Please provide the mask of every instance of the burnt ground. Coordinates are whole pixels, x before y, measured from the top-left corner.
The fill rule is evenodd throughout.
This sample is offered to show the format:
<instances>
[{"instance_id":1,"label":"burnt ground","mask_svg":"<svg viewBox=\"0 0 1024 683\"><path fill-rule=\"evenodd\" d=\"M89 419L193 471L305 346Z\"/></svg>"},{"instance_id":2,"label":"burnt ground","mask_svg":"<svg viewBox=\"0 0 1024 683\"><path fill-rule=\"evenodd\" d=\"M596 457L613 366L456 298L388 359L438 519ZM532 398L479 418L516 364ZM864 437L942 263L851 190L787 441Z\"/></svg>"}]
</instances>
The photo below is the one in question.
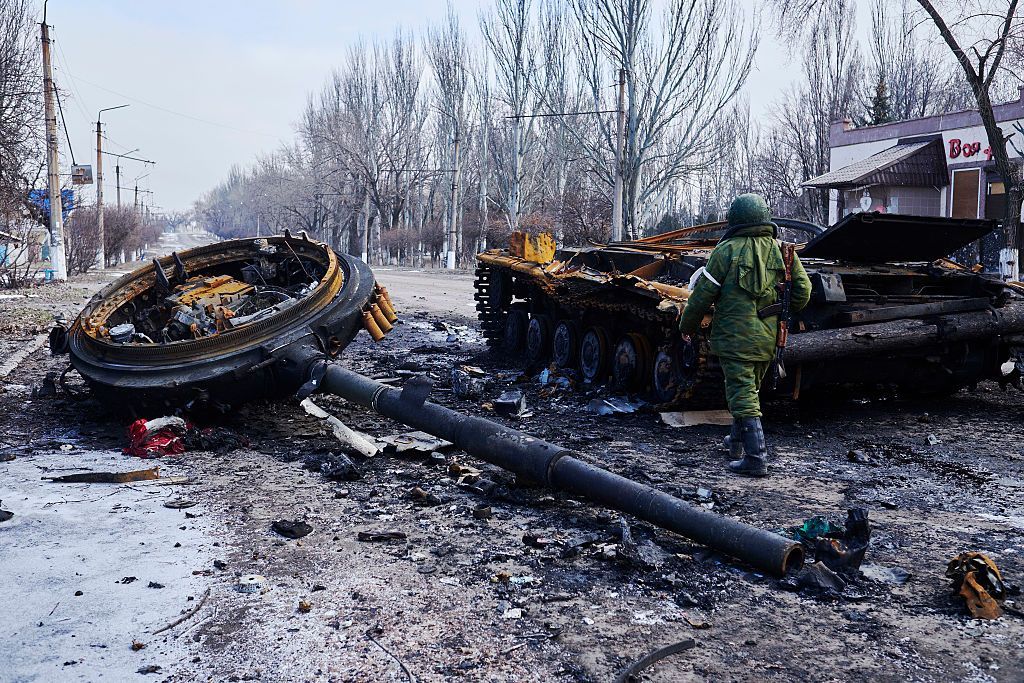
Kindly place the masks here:
<instances>
[{"instance_id":1,"label":"burnt ground","mask_svg":"<svg viewBox=\"0 0 1024 683\"><path fill-rule=\"evenodd\" d=\"M943 577L947 561L962 550L988 553L1011 585L1024 582L1024 447L1021 396L987 384L938 399L903 397L881 390L801 402L775 401L767 406L765 424L772 451L770 478L740 479L724 473L723 427L669 428L652 413L599 416L585 410L591 394L545 389L514 360L487 355L472 318L470 276L383 270L377 274L401 308L402 323L379 345L360 335L343 356L348 367L378 378L428 372L436 379L432 400L459 410L495 417L483 405L512 385L526 393L528 418L495 418L576 450L604 467L756 526L784 531L817 514L842 521L851 506L869 510L873 533L864 566L874 578L895 567L910 572L906 584L861 576L839 598L789 591L781 582L642 522L628 520L634 537L662 549L651 563L639 563L622 551L619 514L565 495L518 484L512 476L458 452L353 459L357 472L341 478L326 477L342 448L325 427L291 403L250 406L218 423L250 444L227 453L191 452L161 462L166 472L193 480L165 496L186 497L198 505L175 513L203 553L164 548L168 563L193 567L194 593L210 588L210 597L192 620L149 640L165 654L162 680L367 681L388 680L603 681L651 650L691 637L698 645L648 669L644 680L1018 681L1024 679L1024 619L1012 612L995 621L971 620ZM31 353L4 381L0 413L19 460L58 467L65 456L58 445L108 453L113 468L134 469L153 464L118 455L127 421L91 399L65 395L27 399L27 390L67 363L41 350ZM2 300L6 355L29 339L43 312L80 305L81 291L53 289L38 299ZM409 430L330 396L316 402L352 427L378 437ZM463 362L482 367L495 383L478 399L457 399L450 390L449 369ZM269 529L279 519L305 519L314 531L301 540L286 540ZM459 485L451 464L476 467L491 484ZM266 590L254 595L233 588L243 573L266 576ZM160 626L176 616L130 600L125 606ZM359 531L401 531L405 539L360 543ZM86 658L61 676L99 677ZM106 559L111 580L124 575L124 560L114 552ZM107 671L110 680L145 678L130 669ZM524 534L552 540L538 548L523 542ZM73 579L55 575L53 591L66 590ZM851 462L849 451L862 450L870 463ZM0 487L5 509L18 509ZM209 550L225 565L209 566ZM39 680L24 671L11 680Z\"/></svg>"}]
</instances>

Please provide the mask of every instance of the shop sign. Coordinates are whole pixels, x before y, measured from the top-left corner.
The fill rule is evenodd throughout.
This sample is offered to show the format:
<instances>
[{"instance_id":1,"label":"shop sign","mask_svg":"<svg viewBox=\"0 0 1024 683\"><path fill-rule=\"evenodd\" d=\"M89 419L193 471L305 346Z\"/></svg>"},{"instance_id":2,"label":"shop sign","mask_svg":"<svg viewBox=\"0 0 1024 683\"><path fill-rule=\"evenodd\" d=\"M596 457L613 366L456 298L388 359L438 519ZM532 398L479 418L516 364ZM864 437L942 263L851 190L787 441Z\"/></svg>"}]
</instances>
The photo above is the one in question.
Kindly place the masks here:
<instances>
[{"instance_id":1,"label":"shop sign","mask_svg":"<svg viewBox=\"0 0 1024 683\"><path fill-rule=\"evenodd\" d=\"M964 143L958 138L951 138L948 142L949 146L948 153L950 159L962 158L971 158L981 153L986 155L986 160L992 160L992 152L988 146L983 151L981 147L981 142L977 142Z\"/></svg>"}]
</instances>

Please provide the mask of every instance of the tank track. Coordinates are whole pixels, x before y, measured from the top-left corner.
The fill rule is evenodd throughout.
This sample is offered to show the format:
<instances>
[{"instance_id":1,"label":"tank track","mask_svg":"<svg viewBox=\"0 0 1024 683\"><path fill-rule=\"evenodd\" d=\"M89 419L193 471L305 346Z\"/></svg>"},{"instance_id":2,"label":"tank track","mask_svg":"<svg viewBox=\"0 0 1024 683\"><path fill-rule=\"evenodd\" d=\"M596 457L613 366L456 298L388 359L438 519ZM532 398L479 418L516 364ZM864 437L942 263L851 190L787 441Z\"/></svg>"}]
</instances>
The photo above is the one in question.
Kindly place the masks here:
<instances>
[{"instance_id":1,"label":"tank track","mask_svg":"<svg viewBox=\"0 0 1024 683\"><path fill-rule=\"evenodd\" d=\"M653 411L663 412L681 409L718 408L725 406L722 374L718 363L710 358L708 340L702 336L696 341L700 346L697 361L697 367L691 381L680 386L674 399L663 403L649 405ZM500 347L504 337L504 323L507 312L496 284L496 271L488 264L478 263L474 281L476 308L481 325L482 335L491 349ZM632 317L656 324L662 328L665 339L674 339L678 335L675 320L652 308L630 303L613 303L584 299L573 301L570 307L581 312L591 310ZM530 286L531 296L550 296L539 287ZM664 344L655 349L655 353L666 348Z\"/></svg>"},{"instance_id":2,"label":"tank track","mask_svg":"<svg viewBox=\"0 0 1024 683\"><path fill-rule=\"evenodd\" d=\"M486 264L478 263L475 272L474 286L475 290L474 297L482 334L489 347L496 348L501 345L504 333L505 316L498 293L494 271Z\"/></svg>"}]
</instances>

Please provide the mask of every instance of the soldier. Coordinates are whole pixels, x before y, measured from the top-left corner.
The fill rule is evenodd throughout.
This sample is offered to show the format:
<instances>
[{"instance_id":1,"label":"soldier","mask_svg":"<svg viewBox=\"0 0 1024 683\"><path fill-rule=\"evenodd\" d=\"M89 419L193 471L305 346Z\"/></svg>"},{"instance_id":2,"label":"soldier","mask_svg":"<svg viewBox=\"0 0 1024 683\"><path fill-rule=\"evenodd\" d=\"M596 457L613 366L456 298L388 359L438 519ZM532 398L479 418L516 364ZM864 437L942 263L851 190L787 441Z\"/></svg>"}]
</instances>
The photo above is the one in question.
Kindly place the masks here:
<instances>
[{"instance_id":1,"label":"soldier","mask_svg":"<svg viewBox=\"0 0 1024 683\"><path fill-rule=\"evenodd\" d=\"M785 279L786 267L780 244L776 239L778 226L773 223L765 200L757 194L742 194L734 200L728 212L728 230L712 252L705 268L698 270L691 282L691 293L678 324L684 338L697 333L702 319L713 303L715 308L710 337L711 353L717 356L724 373L726 398L733 420L731 432L725 442L733 459L727 467L735 473L759 477L767 475L767 449L760 419L759 388L773 358L779 331L780 285ZM792 284L790 306L794 312L803 308L810 299L810 282L798 258L793 254L791 269Z\"/></svg>"}]
</instances>

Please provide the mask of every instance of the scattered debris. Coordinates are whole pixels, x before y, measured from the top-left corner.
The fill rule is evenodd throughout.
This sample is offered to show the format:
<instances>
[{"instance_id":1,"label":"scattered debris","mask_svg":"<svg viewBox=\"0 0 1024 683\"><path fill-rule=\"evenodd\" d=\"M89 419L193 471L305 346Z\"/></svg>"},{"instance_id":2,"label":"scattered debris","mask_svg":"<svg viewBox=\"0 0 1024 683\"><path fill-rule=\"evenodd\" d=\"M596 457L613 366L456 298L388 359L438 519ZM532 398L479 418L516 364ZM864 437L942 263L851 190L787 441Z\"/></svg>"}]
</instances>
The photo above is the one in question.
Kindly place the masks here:
<instances>
[{"instance_id":1,"label":"scattered debris","mask_svg":"<svg viewBox=\"0 0 1024 683\"><path fill-rule=\"evenodd\" d=\"M129 584L137 581L137 577L133 576L127 576L114 583L126 584L124 585Z\"/></svg>"},{"instance_id":2,"label":"scattered debris","mask_svg":"<svg viewBox=\"0 0 1024 683\"><path fill-rule=\"evenodd\" d=\"M651 652L619 672L614 683L628 683L637 679L639 673L657 662L669 656L695 647L696 643L693 639L687 639L682 641L659 649Z\"/></svg>"},{"instance_id":3,"label":"scattered debris","mask_svg":"<svg viewBox=\"0 0 1024 683\"><path fill-rule=\"evenodd\" d=\"M847 587L847 581L820 561L806 565L796 573L785 578L780 583L783 587L791 590L804 591L816 596L832 599L838 599Z\"/></svg>"},{"instance_id":4,"label":"scattered debris","mask_svg":"<svg viewBox=\"0 0 1024 683\"><path fill-rule=\"evenodd\" d=\"M936 435L932 434L928 434L926 438L926 442L930 445L934 446L942 443L940 439Z\"/></svg>"},{"instance_id":5,"label":"scattered debris","mask_svg":"<svg viewBox=\"0 0 1024 683\"><path fill-rule=\"evenodd\" d=\"M412 453L426 455L438 451L450 449L453 445L452 443L421 431L415 431L406 433L382 437L380 440L385 443L384 452L390 455L402 455Z\"/></svg>"},{"instance_id":6,"label":"scattered debris","mask_svg":"<svg viewBox=\"0 0 1024 683\"><path fill-rule=\"evenodd\" d=\"M888 567L872 564L866 564L861 566L860 571L866 578L877 581L894 585L904 585L912 576L911 572L899 567Z\"/></svg>"},{"instance_id":7,"label":"scattered debris","mask_svg":"<svg viewBox=\"0 0 1024 683\"><path fill-rule=\"evenodd\" d=\"M183 509L192 507L198 504L196 501L191 501L179 498L179 499L168 500L163 503L163 507L174 509Z\"/></svg>"},{"instance_id":8,"label":"scattered debris","mask_svg":"<svg viewBox=\"0 0 1024 683\"><path fill-rule=\"evenodd\" d=\"M325 478L350 481L362 478L362 474L351 459L342 453L331 453L311 455L304 460L304 465L307 469L321 473Z\"/></svg>"},{"instance_id":9,"label":"scattered debris","mask_svg":"<svg viewBox=\"0 0 1024 683\"><path fill-rule=\"evenodd\" d=\"M297 609L299 613L309 613L312 609L312 603L306 600L299 600Z\"/></svg>"},{"instance_id":10,"label":"scattered debris","mask_svg":"<svg viewBox=\"0 0 1024 683\"><path fill-rule=\"evenodd\" d=\"M260 575L250 574L241 576L235 586L237 591L244 593L256 593L261 591L266 584L266 578Z\"/></svg>"},{"instance_id":11,"label":"scattered debris","mask_svg":"<svg viewBox=\"0 0 1024 683\"><path fill-rule=\"evenodd\" d=\"M272 523L272 529L279 534L290 539L297 539L302 538L312 532L313 527L304 521L277 520Z\"/></svg>"},{"instance_id":12,"label":"scattered debris","mask_svg":"<svg viewBox=\"0 0 1024 683\"><path fill-rule=\"evenodd\" d=\"M450 375L452 391L457 398L468 399L476 399L483 395L490 387L491 383L482 369L474 366L460 365L451 369Z\"/></svg>"},{"instance_id":13,"label":"scattered debris","mask_svg":"<svg viewBox=\"0 0 1024 683\"><path fill-rule=\"evenodd\" d=\"M154 458L170 455L175 455L185 452L186 448L183 437L191 425L179 417L169 416L150 420L140 419L133 422L128 429L128 434L130 445L123 450L125 454L143 458Z\"/></svg>"},{"instance_id":14,"label":"scattered debris","mask_svg":"<svg viewBox=\"0 0 1024 683\"><path fill-rule=\"evenodd\" d=\"M148 588L155 589L161 589L165 587L164 584L152 581L150 581L147 586Z\"/></svg>"},{"instance_id":15,"label":"scattered debris","mask_svg":"<svg viewBox=\"0 0 1024 683\"><path fill-rule=\"evenodd\" d=\"M408 538L406 533L399 531L360 531L357 535L357 539L362 542L375 542L401 540Z\"/></svg>"},{"instance_id":16,"label":"scattered debris","mask_svg":"<svg viewBox=\"0 0 1024 683\"><path fill-rule=\"evenodd\" d=\"M964 552L952 559L948 564L945 575L953 580L952 589L964 598L966 607L973 618L984 619L998 619L1003 613L1000 603L1006 598L1006 589L1000 572L995 563L984 554L977 552Z\"/></svg>"},{"instance_id":17,"label":"scattered debris","mask_svg":"<svg viewBox=\"0 0 1024 683\"><path fill-rule=\"evenodd\" d=\"M526 403L524 394L518 390L510 390L502 393L498 398L493 401L493 407L495 412L500 415L511 416L522 416L526 411Z\"/></svg>"},{"instance_id":18,"label":"scattered debris","mask_svg":"<svg viewBox=\"0 0 1024 683\"><path fill-rule=\"evenodd\" d=\"M850 450L847 455L849 461L855 463L876 466L880 464L878 457L873 453L866 452L863 450L856 449L854 450Z\"/></svg>"},{"instance_id":19,"label":"scattered debris","mask_svg":"<svg viewBox=\"0 0 1024 683\"><path fill-rule=\"evenodd\" d=\"M159 479L159 467L154 467L149 469L125 472L92 472L50 477L41 478L56 483L125 483Z\"/></svg>"},{"instance_id":20,"label":"scattered debris","mask_svg":"<svg viewBox=\"0 0 1024 683\"><path fill-rule=\"evenodd\" d=\"M711 628L712 624L704 619L696 618L692 617L688 615L684 615L684 617L687 622L692 628L700 630L707 629Z\"/></svg>"},{"instance_id":21,"label":"scattered debris","mask_svg":"<svg viewBox=\"0 0 1024 683\"><path fill-rule=\"evenodd\" d=\"M618 397L611 397L606 399L598 398L594 398L588 403L587 408L590 412L600 415L623 414L627 414L635 412L646 403L640 400L632 401Z\"/></svg>"},{"instance_id":22,"label":"scattered debris","mask_svg":"<svg viewBox=\"0 0 1024 683\"><path fill-rule=\"evenodd\" d=\"M179 625L193 616L201 609L210 595L210 589L208 588L204 593L202 597L197 603L197 604L188 610L179 618L173 621L167 625L157 630L152 632L153 636L159 634L172 628Z\"/></svg>"},{"instance_id":23,"label":"scattered debris","mask_svg":"<svg viewBox=\"0 0 1024 683\"><path fill-rule=\"evenodd\" d=\"M486 520L492 518L493 514L492 509L489 505L482 504L475 507L472 514L475 519L482 520Z\"/></svg>"},{"instance_id":24,"label":"scattered debris","mask_svg":"<svg viewBox=\"0 0 1024 683\"><path fill-rule=\"evenodd\" d=\"M0 522L4 522L10 520L14 516L13 512L1 509L0 510ZM2 504L2 500L0 500L0 504Z\"/></svg>"},{"instance_id":25,"label":"scattered debris","mask_svg":"<svg viewBox=\"0 0 1024 683\"><path fill-rule=\"evenodd\" d=\"M133 639L131 646L131 650L136 651L142 650L146 647L145 643Z\"/></svg>"},{"instance_id":26,"label":"scattered debris","mask_svg":"<svg viewBox=\"0 0 1024 683\"><path fill-rule=\"evenodd\" d=\"M158 665L148 665L138 669L136 673L143 674L153 674L161 672L161 667Z\"/></svg>"},{"instance_id":27,"label":"scattered debris","mask_svg":"<svg viewBox=\"0 0 1024 683\"><path fill-rule=\"evenodd\" d=\"M726 410L704 410L700 411L665 412L660 413L661 420L670 427L689 427L701 425L719 425L728 426L732 424L732 415Z\"/></svg>"},{"instance_id":28,"label":"scattered debris","mask_svg":"<svg viewBox=\"0 0 1024 683\"><path fill-rule=\"evenodd\" d=\"M369 437L351 429L334 416L328 413L315 404L307 397L300 404L307 413L324 421L329 424L335 437L347 446L366 457L374 457L380 453L380 447Z\"/></svg>"},{"instance_id":29,"label":"scattered debris","mask_svg":"<svg viewBox=\"0 0 1024 683\"><path fill-rule=\"evenodd\" d=\"M657 570L669 560L670 554L664 551L661 547L649 540L636 541L628 524L624 518L619 518L620 526L621 542L618 551L618 557L640 567Z\"/></svg>"},{"instance_id":30,"label":"scattered debris","mask_svg":"<svg viewBox=\"0 0 1024 683\"><path fill-rule=\"evenodd\" d=\"M863 508L853 508L848 510L848 516L845 528L840 538L821 536L815 541L815 557L834 570L845 572L855 572L862 564L870 539L871 532L867 510Z\"/></svg>"},{"instance_id":31,"label":"scattered debris","mask_svg":"<svg viewBox=\"0 0 1024 683\"><path fill-rule=\"evenodd\" d=\"M546 548L554 543L554 540L548 537L533 533L527 533L522 536L522 542L528 546L540 549Z\"/></svg>"}]
</instances>

